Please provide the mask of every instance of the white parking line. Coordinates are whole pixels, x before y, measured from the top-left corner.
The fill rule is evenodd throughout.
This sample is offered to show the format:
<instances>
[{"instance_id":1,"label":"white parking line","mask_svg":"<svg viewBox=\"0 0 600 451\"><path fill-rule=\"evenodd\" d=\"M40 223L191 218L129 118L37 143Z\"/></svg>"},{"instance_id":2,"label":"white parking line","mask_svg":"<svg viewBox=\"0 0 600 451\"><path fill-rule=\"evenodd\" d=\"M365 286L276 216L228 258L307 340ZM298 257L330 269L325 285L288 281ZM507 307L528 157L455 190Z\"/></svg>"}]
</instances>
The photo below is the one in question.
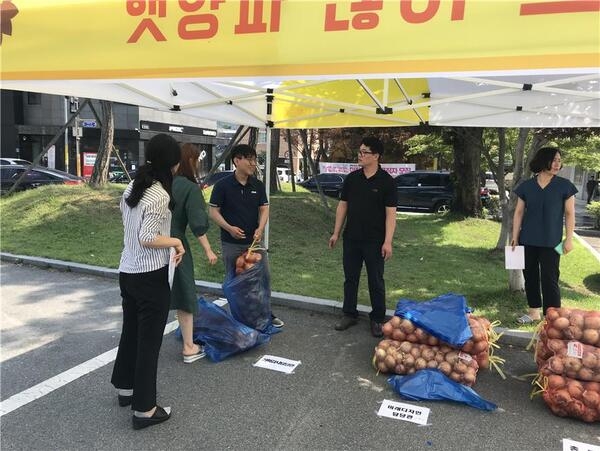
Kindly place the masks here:
<instances>
[{"instance_id":1,"label":"white parking line","mask_svg":"<svg viewBox=\"0 0 600 451\"><path fill-rule=\"evenodd\" d=\"M0 402L0 417L44 396L61 387L79 378L112 362L115 360L118 347L113 349L59 374L36 385L12 396ZM178 322L174 321L167 324L165 327L164 335L174 331L178 326Z\"/></svg>"}]
</instances>

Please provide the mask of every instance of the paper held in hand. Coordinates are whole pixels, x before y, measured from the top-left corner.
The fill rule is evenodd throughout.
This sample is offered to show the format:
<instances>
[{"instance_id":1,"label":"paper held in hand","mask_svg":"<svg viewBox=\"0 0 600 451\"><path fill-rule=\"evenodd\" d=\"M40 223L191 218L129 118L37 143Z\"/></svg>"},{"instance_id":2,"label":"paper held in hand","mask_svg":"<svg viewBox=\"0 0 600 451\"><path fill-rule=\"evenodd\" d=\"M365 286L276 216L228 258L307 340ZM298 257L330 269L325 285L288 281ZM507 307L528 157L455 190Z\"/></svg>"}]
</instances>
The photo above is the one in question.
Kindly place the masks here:
<instances>
[{"instance_id":1,"label":"paper held in hand","mask_svg":"<svg viewBox=\"0 0 600 451\"><path fill-rule=\"evenodd\" d=\"M524 246L515 246L514 251L512 246L505 246L505 269L524 269L525 265L524 252Z\"/></svg>"},{"instance_id":2,"label":"paper held in hand","mask_svg":"<svg viewBox=\"0 0 600 451\"><path fill-rule=\"evenodd\" d=\"M176 268L175 259L176 251L174 247L171 247L170 250L169 258L168 273L168 279L171 290L172 289L174 277L175 269Z\"/></svg>"}]
</instances>

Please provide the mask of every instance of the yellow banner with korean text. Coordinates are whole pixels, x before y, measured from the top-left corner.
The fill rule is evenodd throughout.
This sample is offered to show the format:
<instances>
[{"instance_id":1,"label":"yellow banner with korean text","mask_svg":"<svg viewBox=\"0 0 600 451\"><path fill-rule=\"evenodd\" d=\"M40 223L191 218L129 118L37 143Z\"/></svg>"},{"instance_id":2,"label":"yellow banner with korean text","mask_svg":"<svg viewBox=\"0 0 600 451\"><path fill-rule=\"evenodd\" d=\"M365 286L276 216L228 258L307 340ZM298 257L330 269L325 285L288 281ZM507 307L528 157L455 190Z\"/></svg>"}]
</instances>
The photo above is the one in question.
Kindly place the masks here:
<instances>
[{"instance_id":1,"label":"yellow banner with korean text","mask_svg":"<svg viewBox=\"0 0 600 451\"><path fill-rule=\"evenodd\" d=\"M340 76L356 74L421 74L499 71L554 70L600 67L600 0L361 0L208 0L204 1L182 0L6 0L0 2L0 50L1 78L7 80L230 77L281 77Z\"/></svg>"}]
</instances>

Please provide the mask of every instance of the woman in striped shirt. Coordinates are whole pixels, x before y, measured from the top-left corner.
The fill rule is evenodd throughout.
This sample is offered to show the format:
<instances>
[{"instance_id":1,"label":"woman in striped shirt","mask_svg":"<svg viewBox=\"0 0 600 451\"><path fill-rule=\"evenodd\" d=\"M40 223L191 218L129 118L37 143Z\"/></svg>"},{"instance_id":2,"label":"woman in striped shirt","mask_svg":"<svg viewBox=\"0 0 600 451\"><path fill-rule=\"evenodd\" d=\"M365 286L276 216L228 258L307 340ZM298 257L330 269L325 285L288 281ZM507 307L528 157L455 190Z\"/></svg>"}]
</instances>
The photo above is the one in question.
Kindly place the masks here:
<instances>
[{"instance_id":1,"label":"woman in striped shirt","mask_svg":"<svg viewBox=\"0 0 600 451\"><path fill-rule=\"evenodd\" d=\"M175 248L174 264L178 264L185 252L181 240L170 236L171 214L174 204L171 193L173 174L177 169L180 157L180 147L173 138L165 134L158 134L149 141L146 148L146 164L140 167L134 179L125 190L120 203L124 228L124 244L119 267L119 282L122 299L123 317L122 332L111 381L118 390L118 399L121 406L131 405L134 412L132 420L134 429L139 429L166 421L170 416L170 410L156 405L156 381L158 358L170 303L170 289L168 275L170 248Z\"/></svg>"}]
</instances>

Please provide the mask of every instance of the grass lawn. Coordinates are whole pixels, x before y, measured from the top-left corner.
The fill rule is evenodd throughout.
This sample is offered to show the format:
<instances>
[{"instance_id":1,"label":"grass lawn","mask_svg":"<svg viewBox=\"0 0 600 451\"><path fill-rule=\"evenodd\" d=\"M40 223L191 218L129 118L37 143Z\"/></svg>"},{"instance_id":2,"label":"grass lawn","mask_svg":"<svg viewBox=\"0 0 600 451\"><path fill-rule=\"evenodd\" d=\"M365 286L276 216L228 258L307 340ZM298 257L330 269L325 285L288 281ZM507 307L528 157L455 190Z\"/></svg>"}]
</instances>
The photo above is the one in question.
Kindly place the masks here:
<instances>
[{"instance_id":1,"label":"grass lawn","mask_svg":"<svg viewBox=\"0 0 600 451\"><path fill-rule=\"evenodd\" d=\"M497 240L499 223L478 219L459 219L449 216L398 214L394 245L394 256L386 265L387 306L393 309L399 299L427 300L447 292L463 294L472 308L492 320L499 319L504 326L516 326L513 319L527 307L523 294L508 292L508 273L503 268L503 253L491 251ZM5 252L45 257L116 268L122 247L122 227L118 204L124 185L112 185L102 190L80 187L47 186L0 199L0 249ZM292 193L284 183L284 192L271 195L270 245L272 290L341 301L343 279L341 243L332 251L326 247L334 222L335 199L328 199L330 210L323 208L318 196L305 191ZM588 309L600 309L600 264L591 253L576 241L574 252L561 259L561 284L563 305ZM208 266L198 244L193 249L196 279L220 283L223 279L223 265ZM209 238L215 251L220 252L218 228L211 223ZM359 302L369 304L366 277L363 271L359 295Z\"/></svg>"}]
</instances>

